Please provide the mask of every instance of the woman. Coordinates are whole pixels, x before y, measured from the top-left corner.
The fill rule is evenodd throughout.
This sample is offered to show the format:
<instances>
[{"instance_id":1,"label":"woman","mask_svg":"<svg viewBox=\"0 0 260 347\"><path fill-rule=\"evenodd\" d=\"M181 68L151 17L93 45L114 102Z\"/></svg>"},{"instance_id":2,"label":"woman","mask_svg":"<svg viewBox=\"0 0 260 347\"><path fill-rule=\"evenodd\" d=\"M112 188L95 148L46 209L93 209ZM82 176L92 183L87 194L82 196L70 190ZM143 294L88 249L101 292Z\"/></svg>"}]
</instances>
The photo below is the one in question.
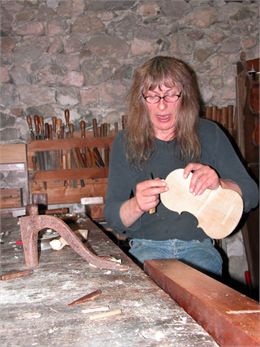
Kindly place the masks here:
<instances>
[{"instance_id":1,"label":"woman","mask_svg":"<svg viewBox=\"0 0 260 347\"><path fill-rule=\"evenodd\" d=\"M198 221L193 215L185 212L180 215L165 208L159 199L160 194L168 190L164 179L172 171L179 168L184 168L184 179L191 175L190 190L194 195L201 194L207 189L216 189L220 186L234 190L242 196L245 213L256 206L258 199L257 185L250 177L237 156L231 144L221 129L215 123L199 118L199 95L194 75L186 64L172 57L157 56L151 59L135 71L129 97L129 106L126 129L118 134L114 141L111 155L105 212L106 218L114 229L126 235L130 240L130 253L141 263L148 259L177 258L205 272L222 275L222 260L212 241L197 225ZM156 212L149 215L149 210L156 207Z\"/></svg>"}]
</instances>

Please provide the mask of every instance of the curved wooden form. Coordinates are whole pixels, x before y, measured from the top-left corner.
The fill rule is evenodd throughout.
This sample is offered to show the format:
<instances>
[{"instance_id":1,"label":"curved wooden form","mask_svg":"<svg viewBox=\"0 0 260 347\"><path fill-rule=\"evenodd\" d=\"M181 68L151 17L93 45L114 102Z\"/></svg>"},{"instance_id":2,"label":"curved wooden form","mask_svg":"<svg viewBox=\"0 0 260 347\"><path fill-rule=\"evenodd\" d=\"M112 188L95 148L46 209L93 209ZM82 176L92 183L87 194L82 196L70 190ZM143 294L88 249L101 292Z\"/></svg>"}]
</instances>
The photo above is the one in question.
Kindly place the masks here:
<instances>
[{"instance_id":1,"label":"curved wooden form","mask_svg":"<svg viewBox=\"0 0 260 347\"><path fill-rule=\"evenodd\" d=\"M180 214L185 211L186 211L194 215L198 219L198 224L208 236L214 239L221 239L228 236L236 227L242 215L243 209L243 203L242 199L238 193L229 189L224 189L220 186L214 190L206 189L203 194L194 196L189 190L192 174L185 180L183 176L183 169L177 169L168 174L165 180L168 186L168 190L160 195L161 201L165 206L167 208Z\"/></svg>"}]
</instances>

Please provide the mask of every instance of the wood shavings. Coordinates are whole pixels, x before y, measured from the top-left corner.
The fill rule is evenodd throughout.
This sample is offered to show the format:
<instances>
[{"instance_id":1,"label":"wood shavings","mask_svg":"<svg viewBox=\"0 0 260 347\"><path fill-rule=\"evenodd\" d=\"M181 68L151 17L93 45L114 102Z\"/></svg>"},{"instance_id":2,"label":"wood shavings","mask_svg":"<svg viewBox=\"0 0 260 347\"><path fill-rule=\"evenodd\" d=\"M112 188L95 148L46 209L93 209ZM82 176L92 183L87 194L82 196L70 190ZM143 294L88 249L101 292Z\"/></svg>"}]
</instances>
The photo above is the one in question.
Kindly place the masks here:
<instances>
[{"instance_id":1,"label":"wood shavings","mask_svg":"<svg viewBox=\"0 0 260 347\"><path fill-rule=\"evenodd\" d=\"M86 313L101 312L105 312L110 310L110 307L108 306L104 306L100 307L95 307L81 310L82 313Z\"/></svg>"},{"instance_id":2,"label":"wood shavings","mask_svg":"<svg viewBox=\"0 0 260 347\"><path fill-rule=\"evenodd\" d=\"M61 238L55 239L49 242L50 245L52 249L56 250L60 250L64 248L68 244L66 240L64 238L60 237ZM82 241L85 240L87 240L88 234L88 230L86 229L79 229L75 231L75 234L80 237Z\"/></svg>"},{"instance_id":3,"label":"wood shavings","mask_svg":"<svg viewBox=\"0 0 260 347\"><path fill-rule=\"evenodd\" d=\"M110 317L122 314L122 310L120 309L117 309L113 310L105 312L101 312L96 314L89 317L90 320L96 320Z\"/></svg>"}]
</instances>

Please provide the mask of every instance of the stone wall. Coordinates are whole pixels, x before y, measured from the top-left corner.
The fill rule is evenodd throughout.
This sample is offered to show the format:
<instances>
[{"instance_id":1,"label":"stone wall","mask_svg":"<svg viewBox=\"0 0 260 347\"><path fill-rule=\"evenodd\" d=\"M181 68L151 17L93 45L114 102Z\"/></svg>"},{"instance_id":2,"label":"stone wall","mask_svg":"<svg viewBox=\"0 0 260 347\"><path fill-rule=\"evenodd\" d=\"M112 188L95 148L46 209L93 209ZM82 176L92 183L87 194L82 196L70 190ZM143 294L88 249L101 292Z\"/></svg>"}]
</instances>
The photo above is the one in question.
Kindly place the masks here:
<instances>
[{"instance_id":1,"label":"stone wall","mask_svg":"<svg viewBox=\"0 0 260 347\"><path fill-rule=\"evenodd\" d=\"M28 128L25 115L42 114L48 122L52 116L64 118L64 108L71 109L71 118L76 126L81 118L87 119L89 127L94 116L100 122L104 121L114 124L125 112L125 98L134 68L149 58L159 54L175 56L184 60L196 71L204 103L221 106L231 104L235 105L235 87L236 65L241 51L245 51L249 60L259 56L259 1L240 0L233 1L215 0L153 0L147 1L135 0L1 0L1 50L0 137L1 142L24 142L28 140Z\"/></svg>"}]
</instances>

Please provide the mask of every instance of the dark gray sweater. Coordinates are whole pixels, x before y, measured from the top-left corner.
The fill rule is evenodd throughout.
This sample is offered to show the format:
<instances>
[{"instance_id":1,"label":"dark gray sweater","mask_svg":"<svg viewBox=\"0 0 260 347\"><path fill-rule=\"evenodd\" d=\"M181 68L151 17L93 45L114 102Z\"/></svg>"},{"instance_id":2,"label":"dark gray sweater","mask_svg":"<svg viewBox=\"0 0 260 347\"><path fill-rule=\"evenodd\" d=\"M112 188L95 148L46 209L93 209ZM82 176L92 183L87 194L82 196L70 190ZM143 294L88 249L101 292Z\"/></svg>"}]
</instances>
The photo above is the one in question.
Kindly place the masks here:
<instances>
[{"instance_id":1,"label":"dark gray sweater","mask_svg":"<svg viewBox=\"0 0 260 347\"><path fill-rule=\"evenodd\" d=\"M137 183L151 178L151 172L154 178L158 177L164 179L172 171L179 168L183 168L188 164L180 159L179 151L179 147L175 140L167 141L155 140L155 149L152 155L140 171L129 166L125 156L125 139L123 131L118 134L113 143L110 159L110 163L107 194L106 198L105 213L106 219L110 225L112 227L119 232L126 234L129 238L140 238L156 240L176 239L185 240L202 240L207 237L201 228L197 227L198 220L191 213L184 212L179 214L169 210L161 203L157 206L155 214L144 213L133 225L127 228L123 225L119 216L119 210L121 205L124 201L128 200L131 194L135 194L135 188ZM245 213L255 207L258 202L258 189L257 185L249 175L239 159L227 137L216 123L200 118L198 132L202 150L200 162L214 168L222 179L230 179L238 184L242 192Z\"/></svg>"}]
</instances>

